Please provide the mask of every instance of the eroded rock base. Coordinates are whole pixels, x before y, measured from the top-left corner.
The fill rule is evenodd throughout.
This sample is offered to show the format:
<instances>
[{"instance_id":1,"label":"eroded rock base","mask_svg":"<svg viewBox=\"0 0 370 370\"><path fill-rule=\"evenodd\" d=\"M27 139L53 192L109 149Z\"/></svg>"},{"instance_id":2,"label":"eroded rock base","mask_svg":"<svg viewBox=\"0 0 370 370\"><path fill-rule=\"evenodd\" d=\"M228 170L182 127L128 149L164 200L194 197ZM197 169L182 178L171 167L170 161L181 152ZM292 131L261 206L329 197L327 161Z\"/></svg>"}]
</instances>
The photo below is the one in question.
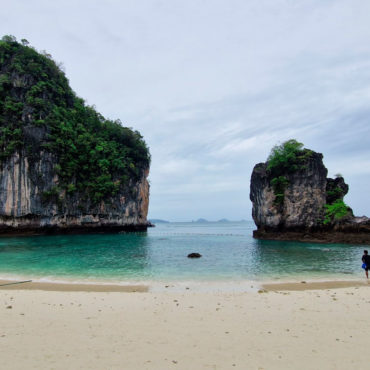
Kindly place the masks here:
<instances>
[{"instance_id":1,"label":"eroded rock base","mask_svg":"<svg viewBox=\"0 0 370 370\"><path fill-rule=\"evenodd\" d=\"M356 244L366 244L370 245L370 230L366 231L349 231L351 230L343 231L336 230L330 231L277 231L255 230L253 232L253 237L257 239L271 240L294 241L320 243L333 243Z\"/></svg>"}]
</instances>

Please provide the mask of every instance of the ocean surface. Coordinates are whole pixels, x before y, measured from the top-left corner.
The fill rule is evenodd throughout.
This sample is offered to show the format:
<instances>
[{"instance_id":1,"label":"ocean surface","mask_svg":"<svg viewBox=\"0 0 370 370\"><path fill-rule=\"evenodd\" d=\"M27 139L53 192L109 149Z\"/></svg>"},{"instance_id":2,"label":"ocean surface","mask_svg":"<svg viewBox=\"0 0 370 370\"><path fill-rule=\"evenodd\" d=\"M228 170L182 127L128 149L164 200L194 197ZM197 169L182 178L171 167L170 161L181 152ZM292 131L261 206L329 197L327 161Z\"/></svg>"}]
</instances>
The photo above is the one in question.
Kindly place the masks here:
<instances>
[{"instance_id":1,"label":"ocean surface","mask_svg":"<svg viewBox=\"0 0 370 370\"><path fill-rule=\"evenodd\" d=\"M12 237L0 238L0 278L11 279L25 278L38 280L109 282L175 281L262 281L316 279L337 279L341 280L362 278L364 274L361 268L361 258L364 246L358 245L328 244L316 244L295 242L265 241L252 239L253 222L215 222L213 223L177 223L159 224L145 232L137 233ZM186 256L192 252L202 253L202 258L190 259Z\"/></svg>"}]
</instances>

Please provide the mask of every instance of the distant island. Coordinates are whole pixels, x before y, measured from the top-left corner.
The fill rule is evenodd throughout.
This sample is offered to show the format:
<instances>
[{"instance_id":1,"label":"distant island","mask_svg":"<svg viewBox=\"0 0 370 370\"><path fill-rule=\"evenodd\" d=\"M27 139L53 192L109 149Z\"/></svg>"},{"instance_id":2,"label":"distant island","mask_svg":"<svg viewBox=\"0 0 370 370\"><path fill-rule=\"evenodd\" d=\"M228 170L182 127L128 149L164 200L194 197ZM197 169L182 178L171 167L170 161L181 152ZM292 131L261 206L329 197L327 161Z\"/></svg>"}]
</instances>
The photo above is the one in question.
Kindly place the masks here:
<instances>
[{"instance_id":1,"label":"distant island","mask_svg":"<svg viewBox=\"0 0 370 370\"><path fill-rule=\"evenodd\" d=\"M193 222L198 223L208 223L209 221L203 218L200 218L195 221L191 221Z\"/></svg>"},{"instance_id":2,"label":"distant island","mask_svg":"<svg viewBox=\"0 0 370 370\"><path fill-rule=\"evenodd\" d=\"M250 198L253 204L252 216L257 227L253 234L255 238L266 239L315 241L320 242L361 243L366 244L370 243L370 219L366 217L355 217L352 210L343 200L349 189L342 176L338 174L333 178L327 178L327 170L323 163L323 155L303 147L303 144L291 139L273 148L267 162L258 164L254 167L251 178L250 191Z\"/></svg>"},{"instance_id":3,"label":"distant island","mask_svg":"<svg viewBox=\"0 0 370 370\"><path fill-rule=\"evenodd\" d=\"M159 219L149 219L149 222L153 224L162 223L170 223L170 221Z\"/></svg>"},{"instance_id":4,"label":"distant island","mask_svg":"<svg viewBox=\"0 0 370 370\"><path fill-rule=\"evenodd\" d=\"M77 96L70 86L65 74L46 52L39 53L24 40L18 43L14 36L4 36L0 43L0 233L26 233L143 230L147 228L147 215L149 199L149 185L147 179L150 163L149 149L139 132L123 126L119 120L113 121L107 119Z\"/></svg>"},{"instance_id":5,"label":"distant island","mask_svg":"<svg viewBox=\"0 0 370 370\"><path fill-rule=\"evenodd\" d=\"M220 223L239 222L248 222L248 221L244 219L236 221L231 221L225 218L215 221L210 221L206 219L202 218L200 218L194 221L193 219L191 222L194 223ZM149 222L154 225L154 224L167 223L171 223L171 221L169 221L161 219L149 219Z\"/></svg>"},{"instance_id":6,"label":"distant island","mask_svg":"<svg viewBox=\"0 0 370 370\"><path fill-rule=\"evenodd\" d=\"M202 218L200 218L195 221L193 220L190 222L197 223L210 223L215 222L220 223L237 222L248 222L244 219L236 221L231 221L225 218L220 219L216 221L210 221L206 219Z\"/></svg>"}]
</instances>

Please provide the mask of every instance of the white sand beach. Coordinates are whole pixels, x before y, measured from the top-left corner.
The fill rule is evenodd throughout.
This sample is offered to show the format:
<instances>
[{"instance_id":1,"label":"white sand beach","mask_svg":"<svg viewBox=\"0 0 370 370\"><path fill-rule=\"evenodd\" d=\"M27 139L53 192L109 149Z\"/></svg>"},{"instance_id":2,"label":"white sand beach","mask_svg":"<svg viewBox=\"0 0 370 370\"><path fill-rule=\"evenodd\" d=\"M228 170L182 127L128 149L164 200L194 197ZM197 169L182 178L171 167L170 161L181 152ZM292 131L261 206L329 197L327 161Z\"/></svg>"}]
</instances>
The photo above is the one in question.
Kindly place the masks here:
<instances>
[{"instance_id":1,"label":"white sand beach","mask_svg":"<svg viewBox=\"0 0 370 370\"><path fill-rule=\"evenodd\" d=\"M144 287L126 287L125 291L112 291L109 286L104 289L71 289L67 287L51 289L41 284L32 289L16 286L1 289L0 323L1 369L228 369L369 369L367 345L369 324L370 290L363 282L340 288L332 284L328 290L326 285L316 286L308 284L296 284L306 290L292 290L292 284L275 286L267 285L259 292L194 292L191 288L175 292L171 291L153 292Z\"/></svg>"}]
</instances>

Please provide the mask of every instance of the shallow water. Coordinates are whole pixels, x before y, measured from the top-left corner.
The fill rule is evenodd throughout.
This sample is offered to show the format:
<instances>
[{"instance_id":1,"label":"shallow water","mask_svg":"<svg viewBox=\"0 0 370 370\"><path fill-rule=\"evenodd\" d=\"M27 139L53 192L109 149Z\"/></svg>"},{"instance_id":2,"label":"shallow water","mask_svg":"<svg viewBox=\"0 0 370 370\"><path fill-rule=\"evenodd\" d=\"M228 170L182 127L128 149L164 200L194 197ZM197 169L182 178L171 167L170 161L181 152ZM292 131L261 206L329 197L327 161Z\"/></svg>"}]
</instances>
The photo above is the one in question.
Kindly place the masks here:
<instances>
[{"instance_id":1,"label":"shallow water","mask_svg":"<svg viewBox=\"0 0 370 370\"><path fill-rule=\"evenodd\" d=\"M316 244L295 242L263 241L252 239L252 232L254 226L253 222L221 223L178 223L160 224L144 233L71 235L0 238L0 278L17 278L24 277L32 279L94 281L155 281L252 280L258 281L269 280L325 279L355 279L362 277L361 258L364 247L359 245L327 244ZM202 253L201 259L188 259L187 255L192 252Z\"/></svg>"}]
</instances>

